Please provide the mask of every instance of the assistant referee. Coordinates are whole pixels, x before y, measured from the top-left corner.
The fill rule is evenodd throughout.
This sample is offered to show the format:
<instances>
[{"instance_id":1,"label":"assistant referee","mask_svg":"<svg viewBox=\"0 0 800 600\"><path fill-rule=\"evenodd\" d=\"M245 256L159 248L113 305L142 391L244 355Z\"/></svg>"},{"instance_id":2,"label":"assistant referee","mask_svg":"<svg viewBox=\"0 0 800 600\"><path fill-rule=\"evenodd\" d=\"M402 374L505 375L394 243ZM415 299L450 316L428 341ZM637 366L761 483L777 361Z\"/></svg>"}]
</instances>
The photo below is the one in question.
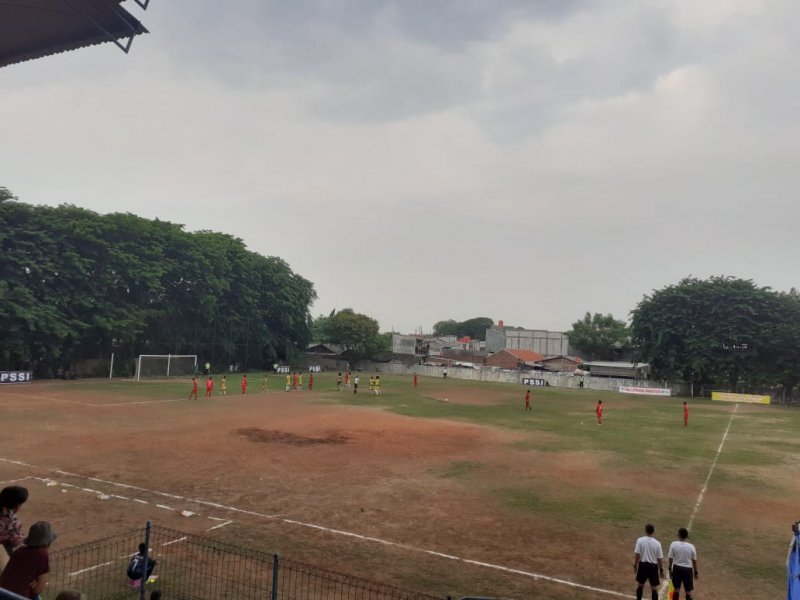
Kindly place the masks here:
<instances>
[{"instance_id":1,"label":"assistant referee","mask_svg":"<svg viewBox=\"0 0 800 600\"><path fill-rule=\"evenodd\" d=\"M698 577L697 555L695 546L687 541L689 535L686 528L680 528L678 531L678 540L671 543L668 553L669 566L669 570L674 589L676 593L674 599L678 600L681 587L685 588L685 596L687 600L692 600L694 580Z\"/></svg>"},{"instance_id":2,"label":"assistant referee","mask_svg":"<svg viewBox=\"0 0 800 600\"><path fill-rule=\"evenodd\" d=\"M645 582L649 582L652 600L658 600L658 588L660 584L660 577L663 577L663 550L660 542L653 537L655 530L654 526L648 523L645 528L646 535L637 539L634 552L634 571L637 584L636 596L637 600L643 600L643 590Z\"/></svg>"}]
</instances>

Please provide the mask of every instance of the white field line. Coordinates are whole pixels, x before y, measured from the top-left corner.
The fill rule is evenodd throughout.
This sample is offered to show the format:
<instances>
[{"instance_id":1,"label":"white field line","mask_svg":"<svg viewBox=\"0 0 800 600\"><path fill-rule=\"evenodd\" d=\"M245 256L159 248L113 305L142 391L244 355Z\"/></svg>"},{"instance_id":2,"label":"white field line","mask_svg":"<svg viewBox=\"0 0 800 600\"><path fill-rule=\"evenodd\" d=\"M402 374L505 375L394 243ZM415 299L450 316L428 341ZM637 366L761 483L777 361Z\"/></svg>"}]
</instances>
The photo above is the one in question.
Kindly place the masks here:
<instances>
[{"instance_id":1,"label":"white field line","mask_svg":"<svg viewBox=\"0 0 800 600\"><path fill-rule=\"evenodd\" d=\"M706 478L696 501L687 526L687 530L691 531L692 526L701 506L711 478L716 466L732 425L735 416L739 406L738 402L731 413L728 424L722 438L713 461L710 467ZM669 583L668 578L663 581L659 591L659 600L666 600Z\"/></svg>"},{"instance_id":2,"label":"white field line","mask_svg":"<svg viewBox=\"0 0 800 600\"><path fill-rule=\"evenodd\" d=\"M597 587L579 583L565 579L513 568L477 560L464 558L432 550L370 536L286 518L273 514L267 514L241 509L212 502L188 498L165 492L151 490L137 486L95 478L67 472L54 468L45 468L50 471L78 478L105 483L109 485L138 490L148 493L183 500L187 502L210 506L237 513L250 515L324 532L401 549L412 552L421 553L451 560L530 578L535 580L559 584L574 588L622 598L634 598L634 596L612 590ZM0 462L15 462L8 459L0 457ZM146 504L148 502L134 498L134 501ZM168 543L176 543L186 538L182 538Z\"/></svg>"},{"instance_id":3,"label":"white field line","mask_svg":"<svg viewBox=\"0 0 800 600\"><path fill-rule=\"evenodd\" d=\"M88 572L110 565L115 564L113 563L117 561L111 561L85 568L68 574L69 577L74 577L81 574Z\"/></svg>"},{"instance_id":4,"label":"white field line","mask_svg":"<svg viewBox=\"0 0 800 600\"><path fill-rule=\"evenodd\" d=\"M39 400L59 402L88 407L121 407L135 405L168 403L185 401L185 398L176 399L154 400L135 401L115 403L99 403L83 402L58 398L41 396L30 394L26 394L14 392L6 392L7 395L11 395Z\"/></svg>"},{"instance_id":5,"label":"white field line","mask_svg":"<svg viewBox=\"0 0 800 600\"><path fill-rule=\"evenodd\" d=\"M720 455L727 438L736 413L738 409L739 404L737 403L732 411L730 419L722 438L713 461L701 490L699 494L687 526L687 529L691 531L692 525L702 503L709 483L718 461Z\"/></svg>"},{"instance_id":6,"label":"white field line","mask_svg":"<svg viewBox=\"0 0 800 600\"><path fill-rule=\"evenodd\" d=\"M208 531L212 531L226 526L234 522L232 521L234 520L227 520L223 522L209 528L205 530Z\"/></svg>"},{"instance_id":7,"label":"white field line","mask_svg":"<svg viewBox=\"0 0 800 600\"><path fill-rule=\"evenodd\" d=\"M0 485L4 485L11 484L24 481L32 478L34 477L30 475L28 476L22 477L20 478L3 481L0 482Z\"/></svg>"},{"instance_id":8,"label":"white field line","mask_svg":"<svg viewBox=\"0 0 800 600\"><path fill-rule=\"evenodd\" d=\"M171 541L162 543L161 546L163 547L182 542L188 539L188 537L184 536L183 537L172 540Z\"/></svg>"}]
</instances>

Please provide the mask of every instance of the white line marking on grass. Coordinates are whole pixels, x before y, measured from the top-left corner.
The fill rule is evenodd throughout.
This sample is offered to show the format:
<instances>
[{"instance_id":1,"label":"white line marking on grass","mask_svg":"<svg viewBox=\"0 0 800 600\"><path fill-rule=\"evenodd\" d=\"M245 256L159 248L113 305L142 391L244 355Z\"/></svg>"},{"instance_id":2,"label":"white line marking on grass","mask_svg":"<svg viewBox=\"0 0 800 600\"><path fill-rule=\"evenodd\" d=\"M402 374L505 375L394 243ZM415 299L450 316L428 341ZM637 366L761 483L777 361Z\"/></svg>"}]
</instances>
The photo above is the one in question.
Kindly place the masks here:
<instances>
[{"instance_id":1,"label":"white line marking on grass","mask_svg":"<svg viewBox=\"0 0 800 600\"><path fill-rule=\"evenodd\" d=\"M165 505L160 504L156 504L156 507L159 508L172 511L176 510L175 508Z\"/></svg>"},{"instance_id":2,"label":"white line marking on grass","mask_svg":"<svg viewBox=\"0 0 800 600\"><path fill-rule=\"evenodd\" d=\"M59 402L88 407L119 407L133 405L168 403L185 401L186 398L175 399L153 400L134 401L126 402L110 403L96 402L98 403L76 401L59 398L42 396L12 392L6 392L7 394L32 399Z\"/></svg>"},{"instance_id":3,"label":"white line marking on grass","mask_svg":"<svg viewBox=\"0 0 800 600\"><path fill-rule=\"evenodd\" d=\"M10 484L27 480L33 478L33 476L25 476L27 477L18 478L0 482L0 485L3 485Z\"/></svg>"},{"instance_id":4,"label":"white line marking on grass","mask_svg":"<svg viewBox=\"0 0 800 600\"><path fill-rule=\"evenodd\" d=\"M31 467L36 468L43 468L36 465L34 465L20 461L2 458L0 458L0 461L12 464Z\"/></svg>"},{"instance_id":5,"label":"white line marking on grass","mask_svg":"<svg viewBox=\"0 0 800 600\"><path fill-rule=\"evenodd\" d=\"M739 405L738 402L731 413L728 424L722 438L713 461L710 467L706 478L698 496L688 523L686 528L691 531L692 526L701 506L711 478L717 464L718 460L727 438ZM665 600L666 598L670 579L666 578L659 589L659 600Z\"/></svg>"},{"instance_id":6,"label":"white line marking on grass","mask_svg":"<svg viewBox=\"0 0 800 600\"><path fill-rule=\"evenodd\" d=\"M188 538L189 537L185 536L180 538L163 543L160 545L163 547L182 542L188 539Z\"/></svg>"},{"instance_id":7,"label":"white line marking on grass","mask_svg":"<svg viewBox=\"0 0 800 600\"><path fill-rule=\"evenodd\" d=\"M699 494L688 524L687 529L691 530L692 525L702 503L709 483L728 435L739 405L737 402L732 412L728 424L718 448L714 459L708 473L702 488Z\"/></svg>"},{"instance_id":8,"label":"white line marking on grass","mask_svg":"<svg viewBox=\"0 0 800 600\"><path fill-rule=\"evenodd\" d=\"M223 522L209 528L205 531L212 531L226 526L234 522L232 521L234 520L228 520Z\"/></svg>"},{"instance_id":9,"label":"white line marking on grass","mask_svg":"<svg viewBox=\"0 0 800 600\"><path fill-rule=\"evenodd\" d=\"M183 499L188 502L210 506L242 514L250 515L351 538L371 542L437 557L518 575L534 579L563 585L575 588L622 598L635 598L633 596L612 590L591 586L559 578L471 559L464 558L406 544L319 525L286 518L275 514L266 514L224 505L217 503L184 497L131 485L70 473L69 476L97 481L129 489L134 489L162 496ZM185 540L185 537L161 545L166 545ZM133 498L136 503L148 504L148 502ZM51 468L47 470L62 473L66 473L60 470ZM0 458L0 461L11 462L7 459Z\"/></svg>"},{"instance_id":10,"label":"white line marking on grass","mask_svg":"<svg viewBox=\"0 0 800 600\"><path fill-rule=\"evenodd\" d=\"M169 403L186 401L185 397L180 399L153 400L141 401L137 401L117 403L112 403L92 404L92 406L111 407L115 407L135 405L152 404Z\"/></svg>"},{"instance_id":11,"label":"white line marking on grass","mask_svg":"<svg viewBox=\"0 0 800 600\"><path fill-rule=\"evenodd\" d=\"M69 577L74 577L78 575L98 569L107 566L114 564L115 561L110 561L96 565L76 571L68 574Z\"/></svg>"}]
</instances>

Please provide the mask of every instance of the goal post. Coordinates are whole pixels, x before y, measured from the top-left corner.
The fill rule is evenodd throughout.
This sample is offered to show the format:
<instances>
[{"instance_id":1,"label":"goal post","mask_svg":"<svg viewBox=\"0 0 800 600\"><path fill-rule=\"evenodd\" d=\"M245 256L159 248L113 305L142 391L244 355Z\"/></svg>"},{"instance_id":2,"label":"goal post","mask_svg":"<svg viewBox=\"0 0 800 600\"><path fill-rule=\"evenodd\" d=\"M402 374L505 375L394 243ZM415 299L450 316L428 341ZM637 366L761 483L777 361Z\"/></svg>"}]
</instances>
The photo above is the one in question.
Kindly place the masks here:
<instances>
[{"instance_id":1,"label":"goal post","mask_svg":"<svg viewBox=\"0 0 800 600\"><path fill-rule=\"evenodd\" d=\"M139 381L144 377L172 377L194 375L197 369L197 355L176 355L169 354L165 355L139 355L136 364L136 373L135 380Z\"/></svg>"}]
</instances>

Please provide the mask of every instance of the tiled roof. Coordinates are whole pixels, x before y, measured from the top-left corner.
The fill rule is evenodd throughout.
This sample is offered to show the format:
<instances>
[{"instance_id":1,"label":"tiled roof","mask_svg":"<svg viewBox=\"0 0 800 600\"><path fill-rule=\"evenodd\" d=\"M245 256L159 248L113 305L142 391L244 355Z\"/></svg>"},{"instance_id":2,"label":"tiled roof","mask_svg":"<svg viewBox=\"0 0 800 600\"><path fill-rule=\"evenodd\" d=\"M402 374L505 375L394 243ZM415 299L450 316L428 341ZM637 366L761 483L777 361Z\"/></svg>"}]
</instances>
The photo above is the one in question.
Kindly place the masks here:
<instances>
[{"instance_id":1,"label":"tiled roof","mask_svg":"<svg viewBox=\"0 0 800 600\"><path fill-rule=\"evenodd\" d=\"M521 360L525 362L538 362L544 359L544 356L534 351L522 349L506 349L505 351L513 355Z\"/></svg>"}]
</instances>

